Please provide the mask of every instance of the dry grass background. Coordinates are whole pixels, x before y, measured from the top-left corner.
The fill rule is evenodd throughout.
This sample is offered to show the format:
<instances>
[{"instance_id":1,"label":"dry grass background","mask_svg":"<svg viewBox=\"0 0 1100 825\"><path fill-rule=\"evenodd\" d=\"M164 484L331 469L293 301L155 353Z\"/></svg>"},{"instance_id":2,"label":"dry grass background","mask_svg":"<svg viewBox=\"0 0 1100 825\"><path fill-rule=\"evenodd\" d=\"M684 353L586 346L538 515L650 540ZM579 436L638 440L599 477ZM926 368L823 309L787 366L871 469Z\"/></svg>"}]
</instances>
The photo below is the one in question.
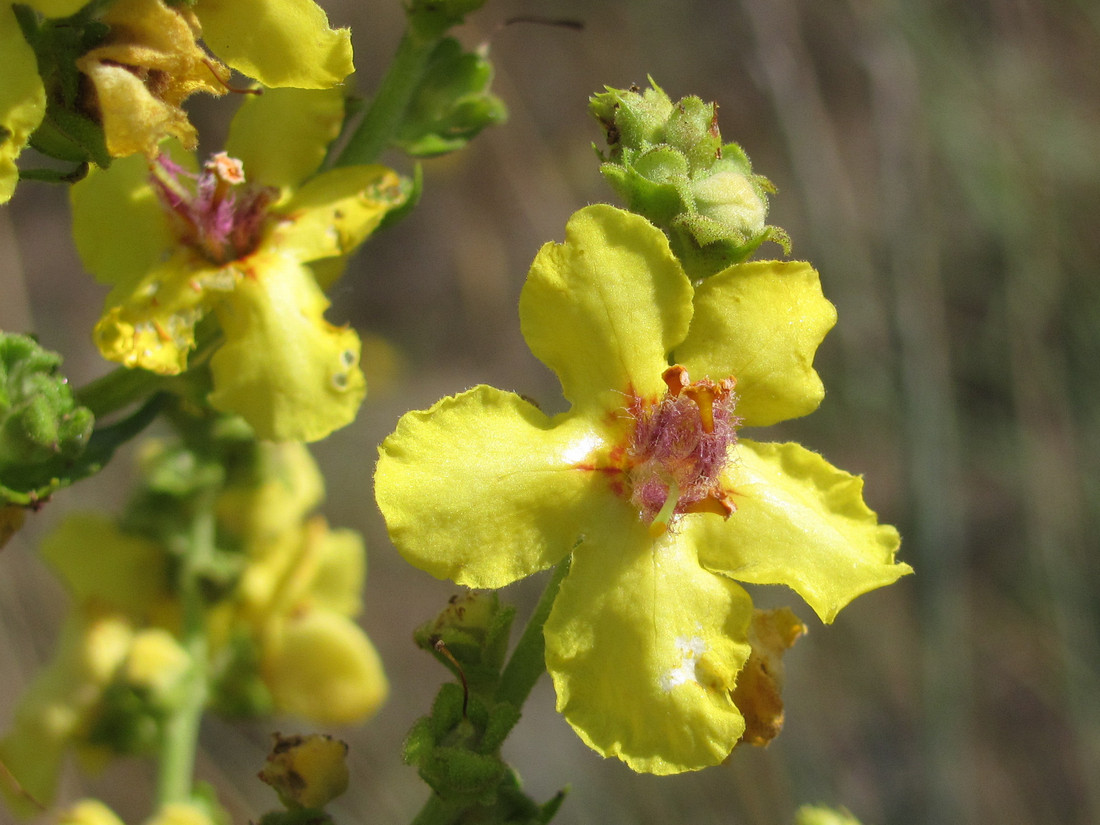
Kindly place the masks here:
<instances>
[{"instance_id":1,"label":"dry grass background","mask_svg":"<svg viewBox=\"0 0 1100 825\"><path fill-rule=\"evenodd\" d=\"M370 481L376 446L403 412L483 381L559 404L554 378L525 351L515 303L529 262L542 242L561 238L567 215L587 202L608 200L590 145L600 135L584 109L589 93L654 78L674 97L694 93L719 102L722 128L778 186L770 220L791 232L795 256L815 262L841 319L817 357L829 394L820 411L781 430L865 477L869 503L904 533L903 555L918 575L855 602L826 630L802 607L812 631L788 656L787 730L768 750L738 750L725 766L678 778L641 777L588 751L555 713L548 684L540 683L507 750L530 788L540 798L573 784L558 822L573 823L785 823L802 802L845 804L870 825L1100 823L1100 473L1100 232L1100 8L1090 0L1027 0L798 2L794 0L604 0L492 0L457 33L471 46L490 38L498 92L511 108L511 119L459 155L426 163L424 202L408 221L371 242L335 290L333 316L392 343L404 360L387 381L380 375L357 423L314 449L329 477L328 517L368 533L371 569L364 622L388 664L394 696L378 718L343 735L352 743L353 789L337 809L341 823L403 823L418 809L425 790L395 755L404 733L429 702L444 671L408 644L412 627L433 615L453 589L403 564L388 544L372 501ZM71 247L64 191L26 184L0 216L0 328L33 330L62 354L78 384L106 370L87 341L105 292L82 273ZM126 489L125 456L101 477L60 494L0 556L0 720L9 718L16 695L49 651L64 599L33 556L33 544L66 510L117 506ZM255 775L269 728L210 722L199 773L219 786L240 823L274 803ZM354 27L361 90L369 91L397 42L402 16L396 0L364 2L325 2L335 23ZM135 822L144 814L145 765L133 761L89 782L69 775L64 794L99 793ZM499 22L530 13L584 20L584 32ZM216 148L226 103L204 103L195 108ZM540 580L505 591L525 610L537 595ZM762 599L796 603L784 593L766 592Z\"/></svg>"}]
</instances>

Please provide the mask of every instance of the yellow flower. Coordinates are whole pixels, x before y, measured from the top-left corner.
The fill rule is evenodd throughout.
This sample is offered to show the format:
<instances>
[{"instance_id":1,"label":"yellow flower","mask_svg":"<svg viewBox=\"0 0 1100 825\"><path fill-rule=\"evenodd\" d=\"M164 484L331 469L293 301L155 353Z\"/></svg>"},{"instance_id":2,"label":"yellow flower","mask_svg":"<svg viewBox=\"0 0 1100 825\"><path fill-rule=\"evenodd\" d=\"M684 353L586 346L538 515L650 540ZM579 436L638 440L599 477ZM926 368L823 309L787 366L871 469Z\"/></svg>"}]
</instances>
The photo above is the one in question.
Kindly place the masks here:
<instances>
[{"instance_id":1,"label":"yellow flower","mask_svg":"<svg viewBox=\"0 0 1100 825\"><path fill-rule=\"evenodd\" d=\"M232 125L226 153L213 156L197 174L163 154L150 175L140 157L121 161L73 186L74 236L85 265L100 279L114 286L94 338L106 358L163 374L176 374L186 369L197 322L211 311L219 321L226 340L210 361L213 378L212 406L244 417L261 439L313 441L352 421L367 389L359 364L360 344L354 330L329 324L323 316L329 304L310 265L340 263L374 231L388 210L405 200L396 173L381 166L353 166L314 175L343 119L343 98L339 92L282 89L245 102Z\"/></svg>"},{"instance_id":2,"label":"yellow flower","mask_svg":"<svg viewBox=\"0 0 1100 825\"><path fill-rule=\"evenodd\" d=\"M95 90L94 106L97 117L103 128L108 152L112 157L124 157L138 152L155 158L160 140L173 135L189 150L197 145L197 133L181 106L184 100L197 91L221 96L227 91L230 73L225 66L207 55L195 41L202 31L193 12L185 6L169 7L160 0L114 0L102 16L102 22L111 27L106 41L77 59L76 65L90 80Z\"/></svg>"},{"instance_id":3,"label":"yellow flower","mask_svg":"<svg viewBox=\"0 0 1100 825\"><path fill-rule=\"evenodd\" d=\"M861 482L796 444L763 444L739 437L740 426L761 426L812 412L824 394L812 364L813 354L836 315L821 293L816 272L806 264L765 261L734 265L693 288L659 230L638 216L600 204L579 211L567 225L565 243L543 246L532 267L520 299L521 328L533 353L556 372L571 409L551 418L518 395L482 386L404 417L382 447L376 475L376 496L395 544L409 562L439 577L474 587L500 587L571 557L571 565L545 626L546 662L557 692L559 709L586 743L604 755L617 756L639 771L667 774L720 763L743 735L746 724L730 695L750 654L751 599L737 582L789 585L828 623L853 598L910 572L893 559L900 540L861 500Z\"/></svg>"},{"instance_id":4,"label":"yellow flower","mask_svg":"<svg viewBox=\"0 0 1100 825\"><path fill-rule=\"evenodd\" d=\"M247 625L258 645L261 675L277 709L323 724L347 724L357 722L372 714L386 697L388 686L377 651L354 619L361 611L360 596L365 575L365 555L361 537L349 530L330 531L323 518L316 517L302 526L250 550L254 557L241 577L236 604L234 626Z\"/></svg>"},{"instance_id":5,"label":"yellow flower","mask_svg":"<svg viewBox=\"0 0 1100 825\"><path fill-rule=\"evenodd\" d=\"M224 64L208 56L195 42L199 35L221 61L266 86L321 90L337 85L353 71L350 30L330 28L325 12L312 0L202 0L169 6L160 0L114 0L101 17L111 28L106 40L78 59L78 68L90 77L97 96L93 107L101 113L109 153L119 158L138 151L155 156L159 140L171 134L193 148L195 132L179 105L196 90L223 95L230 75ZM24 39L9 3L0 1L0 165L0 204L10 199L19 176L14 162L45 115L47 98L34 53ZM87 0L26 0L25 5L51 19L77 13Z\"/></svg>"}]
</instances>

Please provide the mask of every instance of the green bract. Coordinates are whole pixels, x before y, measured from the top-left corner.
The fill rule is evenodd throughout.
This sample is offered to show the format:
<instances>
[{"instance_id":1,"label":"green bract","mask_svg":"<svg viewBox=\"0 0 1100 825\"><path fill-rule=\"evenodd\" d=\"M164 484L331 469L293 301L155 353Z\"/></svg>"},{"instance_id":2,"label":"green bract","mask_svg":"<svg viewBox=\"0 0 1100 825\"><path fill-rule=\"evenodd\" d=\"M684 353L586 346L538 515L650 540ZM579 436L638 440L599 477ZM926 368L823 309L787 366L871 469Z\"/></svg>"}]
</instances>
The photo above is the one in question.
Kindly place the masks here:
<instances>
[{"instance_id":1,"label":"green bract","mask_svg":"<svg viewBox=\"0 0 1100 825\"><path fill-rule=\"evenodd\" d=\"M811 359L836 316L821 294L816 273L806 263L760 262L732 266L693 289L660 230L642 218L601 204L578 211L567 225L565 243L544 245L532 267L520 300L521 329L534 354L556 372L571 409L551 418L518 395L482 386L405 416L382 446L375 491L392 539L407 560L434 575L473 587L499 587L573 557L545 628L546 659L563 713L587 744L642 771L667 774L721 763L741 737L745 724L730 695L749 654L748 629L754 606L738 581L789 585L828 623L853 598L911 571L893 559L900 540L894 528L880 525L861 499L862 482L797 444L760 444L735 437L737 426L769 424L813 411L824 394Z\"/></svg>"},{"instance_id":2,"label":"green bract","mask_svg":"<svg viewBox=\"0 0 1100 825\"><path fill-rule=\"evenodd\" d=\"M322 264L331 273L375 230L388 210L403 203L406 195L397 174L382 166L356 166L315 174L343 120L342 92L280 89L246 101L232 123L226 154L216 155L204 165L197 189L188 170L169 161L159 161L154 176L142 157L125 158L72 188L75 240L86 267L113 288L94 336L105 358L170 376L186 369L198 321L210 312L216 315L226 339L210 360L214 388L208 399L215 408L240 414L262 439L313 441L352 421L367 388L359 367L360 345L354 330L331 325L322 317L329 303L311 265Z\"/></svg>"}]
</instances>

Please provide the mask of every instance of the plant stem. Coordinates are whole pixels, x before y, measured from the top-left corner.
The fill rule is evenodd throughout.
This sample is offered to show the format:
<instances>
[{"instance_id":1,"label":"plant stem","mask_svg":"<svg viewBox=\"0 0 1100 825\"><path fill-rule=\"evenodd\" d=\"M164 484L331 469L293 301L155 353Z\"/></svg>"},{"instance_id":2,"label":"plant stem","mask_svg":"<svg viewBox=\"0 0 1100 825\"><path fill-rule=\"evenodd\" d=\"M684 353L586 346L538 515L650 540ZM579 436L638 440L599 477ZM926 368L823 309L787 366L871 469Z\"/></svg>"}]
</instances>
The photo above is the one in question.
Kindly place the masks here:
<instances>
[{"instance_id":1,"label":"plant stem","mask_svg":"<svg viewBox=\"0 0 1100 825\"><path fill-rule=\"evenodd\" d=\"M77 402L86 407L98 418L142 400L161 390L170 378L143 370L121 367L79 388L75 394Z\"/></svg>"},{"instance_id":2,"label":"plant stem","mask_svg":"<svg viewBox=\"0 0 1100 825\"><path fill-rule=\"evenodd\" d=\"M394 57L366 113L336 161L335 166L343 166L374 163L388 146L393 135L404 119L405 113L426 68L430 55L442 37L441 33L425 33L409 21Z\"/></svg>"},{"instance_id":3,"label":"plant stem","mask_svg":"<svg viewBox=\"0 0 1100 825\"><path fill-rule=\"evenodd\" d=\"M182 606L182 622L181 643L191 659L191 667L186 684L181 688L182 700L164 725L157 784L157 807L170 803L187 801L191 798L200 724L207 696L206 668L207 648L203 598L197 573L198 562L214 550L214 518L212 497L200 497L192 529L190 546L181 561L178 573L179 596Z\"/></svg>"},{"instance_id":4,"label":"plant stem","mask_svg":"<svg viewBox=\"0 0 1100 825\"><path fill-rule=\"evenodd\" d=\"M566 558L555 569L521 635L503 672L494 697L497 702L510 702L517 710L521 709L538 679L545 671L543 627L548 617L562 581L570 568L570 559ZM433 792L420 811L412 821L410 825L451 825L469 810L468 806L446 802Z\"/></svg>"},{"instance_id":5,"label":"plant stem","mask_svg":"<svg viewBox=\"0 0 1100 825\"><path fill-rule=\"evenodd\" d=\"M450 825L466 810L462 806L446 803L433 792L420 811L409 825Z\"/></svg>"},{"instance_id":6,"label":"plant stem","mask_svg":"<svg viewBox=\"0 0 1100 825\"><path fill-rule=\"evenodd\" d=\"M570 558L568 557L556 567L509 660L503 671L495 696L498 701L508 701L520 710L538 679L545 671L545 648L543 629L561 584L570 567Z\"/></svg>"}]
</instances>

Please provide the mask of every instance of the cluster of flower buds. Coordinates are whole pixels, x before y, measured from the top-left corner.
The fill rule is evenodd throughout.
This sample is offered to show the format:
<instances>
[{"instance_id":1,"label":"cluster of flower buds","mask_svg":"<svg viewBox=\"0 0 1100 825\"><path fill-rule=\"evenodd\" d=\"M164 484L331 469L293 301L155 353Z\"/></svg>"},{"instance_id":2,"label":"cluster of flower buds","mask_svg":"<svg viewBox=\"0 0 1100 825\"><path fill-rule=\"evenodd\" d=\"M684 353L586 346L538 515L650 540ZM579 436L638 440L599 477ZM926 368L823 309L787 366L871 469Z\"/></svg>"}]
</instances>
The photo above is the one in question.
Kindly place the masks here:
<instances>
[{"instance_id":1,"label":"cluster of flower buds","mask_svg":"<svg viewBox=\"0 0 1100 825\"><path fill-rule=\"evenodd\" d=\"M737 143L723 144L717 122L717 105L693 96L674 102L652 81L649 89L610 89L591 98L590 110L606 132L607 153L600 153L602 174L631 210L644 216L667 233L673 250L692 279L705 277L747 259L764 241L775 241L788 251L790 243L784 230L767 224L768 196L775 189L765 177L753 174L748 157Z\"/></svg>"}]
</instances>

